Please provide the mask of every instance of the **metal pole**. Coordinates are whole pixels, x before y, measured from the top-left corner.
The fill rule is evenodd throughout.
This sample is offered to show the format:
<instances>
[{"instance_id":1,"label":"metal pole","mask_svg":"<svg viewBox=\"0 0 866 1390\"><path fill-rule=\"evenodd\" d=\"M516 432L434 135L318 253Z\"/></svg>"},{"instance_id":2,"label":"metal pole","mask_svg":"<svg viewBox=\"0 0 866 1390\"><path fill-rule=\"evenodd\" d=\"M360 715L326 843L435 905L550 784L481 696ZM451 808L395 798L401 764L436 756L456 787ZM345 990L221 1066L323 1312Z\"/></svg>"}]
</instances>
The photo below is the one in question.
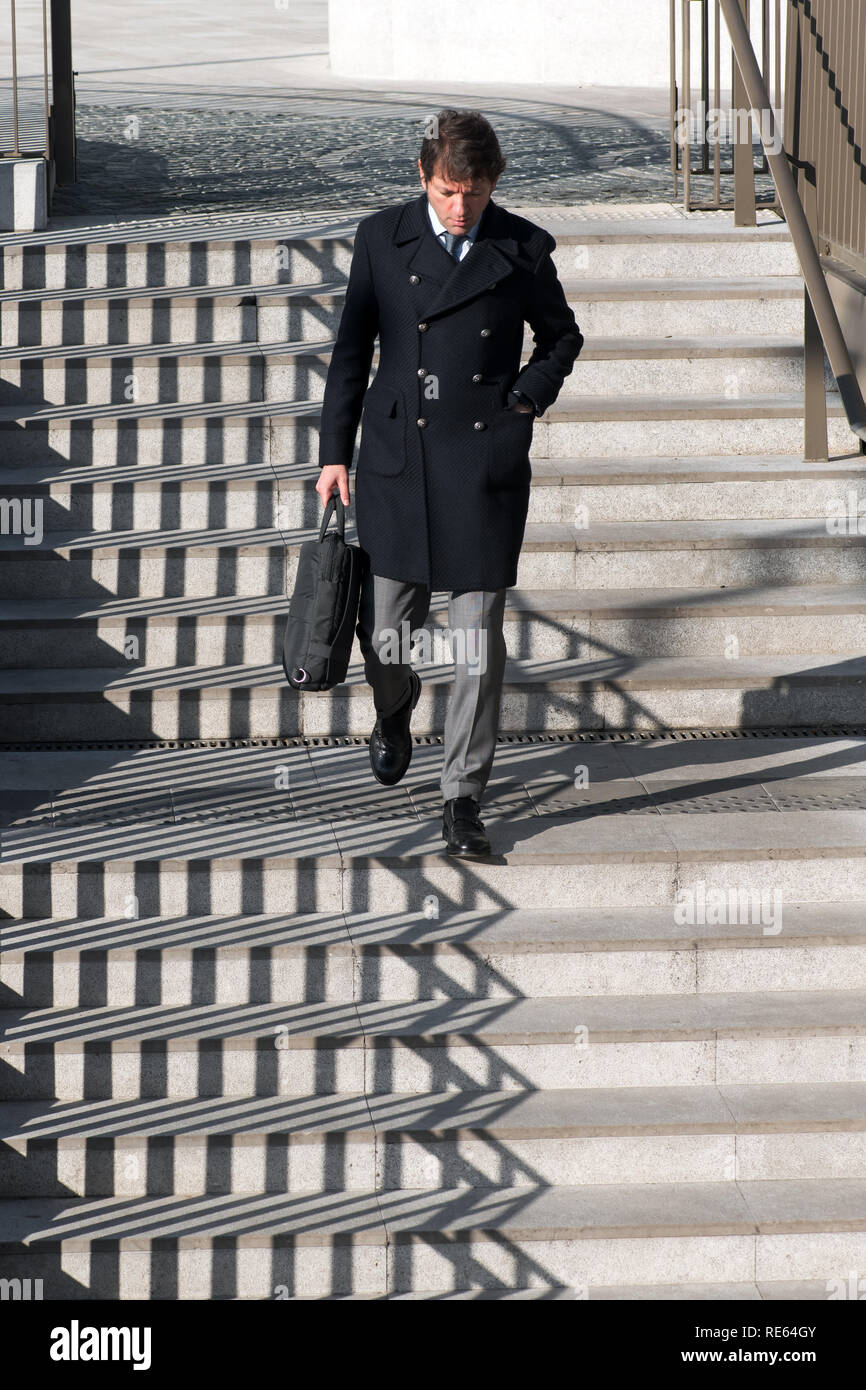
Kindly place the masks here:
<instances>
[{"instance_id":1,"label":"metal pole","mask_svg":"<svg viewBox=\"0 0 866 1390\"><path fill-rule=\"evenodd\" d=\"M686 211L691 211L691 150L689 124L691 120L690 56L690 0L682 0L683 35L682 40L682 90L683 110L686 114L685 138L683 144L682 166L683 170L683 202Z\"/></svg>"},{"instance_id":2,"label":"metal pole","mask_svg":"<svg viewBox=\"0 0 866 1390\"><path fill-rule=\"evenodd\" d=\"M42 0L42 26L43 48L43 83L44 105L45 135L45 157L47 163L50 159L50 110L48 76L48 35L47 0Z\"/></svg>"},{"instance_id":3,"label":"metal pole","mask_svg":"<svg viewBox=\"0 0 866 1390\"><path fill-rule=\"evenodd\" d=\"M17 71L16 2L11 0L12 87L13 103L13 153L16 157L20 155L19 142L18 82Z\"/></svg>"},{"instance_id":4,"label":"metal pole","mask_svg":"<svg viewBox=\"0 0 866 1390\"><path fill-rule=\"evenodd\" d=\"M70 0L51 0L51 37L55 172L57 183L74 182L76 177L75 124L73 74L72 61Z\"/></svg>"},{"instance_id":5,"label":"metal pole","mask_svg":"<svg viewBox=\"0 0 866 1390\"><path fill-rule=\"evenodd\" d=\"M701 168L704 173L709 172L709 149L708 126L709 94L709 0L701 0L701 89L703 105L702 128L702 157Z\"/></svg>"},{"instance_id":6,"label":"metal pole","mask_svg":"<svg viewBox=\"0 0 866 1390\"><path fill-rule=\"evenodd\" d=\"M757 224L756 214L755 181L751 121L747 104L747 93L736 58L735 53L732 57L732 102L735 125L733 152L734 180L734 223L740 226L753 226ZM737 6L751 52L751 40L748 27L749 9L749 0L740 0ZM741 113L745 118L744 122L740 120Z\"/></svg>"},{"instance_id":7,"label":"metal pole","mask_svg":"<svg viewBox=\"0 0 866 1390\"><path fill-rule=\"evenodd\" d=\"M675 201L678 194L678 155L676 137L677 114L676 65L676 0L670 0L669 20L670 78L670 148L671 170L673 178L673 197Z\"/></svg>"},{"instance_id":8,"label":"metal pole","mask_svg":"<svg viewBox=\"0 0 866 1390\"><path fill-rule=\"evenodd\" d=\"M714 201L717 207L721 207L721 133L719 127L719 116L721 105L720 74L720 13L718 0L715 0L714 9L714 102L716 113L716 137L714 143Z\"/></svg>"},{"instance_id":9,"label":"metal pole","mask_svg":"<svg viewBox=\"0 0 866 1390\"><path fill-rule=\"evenodd\" d=\"M810 298L807 294L804 298L804 459L808 461L828 461L829 455L826 385L824 373L825 353L819 325ZM818 228L817 191L814 170L808 167L800 171L803 191L802 203L813 241L817 246Z\"/></svg>"},{"instance_id":10,"label":"metal pole","mask_svg":"<svg viewBox=\"0 0 866 1390\"><path fill-rule=\"evenodd\" d=\"M782 143L776 118L751 43L750 35L737 0L720 0L738 64L751 106L761 112L761 137L778 192L784 216L790 229L808 293L819 324L830 365L836 379L852 430L866 440L866 406L808 223Z\"/></svg>"}]
</instances>

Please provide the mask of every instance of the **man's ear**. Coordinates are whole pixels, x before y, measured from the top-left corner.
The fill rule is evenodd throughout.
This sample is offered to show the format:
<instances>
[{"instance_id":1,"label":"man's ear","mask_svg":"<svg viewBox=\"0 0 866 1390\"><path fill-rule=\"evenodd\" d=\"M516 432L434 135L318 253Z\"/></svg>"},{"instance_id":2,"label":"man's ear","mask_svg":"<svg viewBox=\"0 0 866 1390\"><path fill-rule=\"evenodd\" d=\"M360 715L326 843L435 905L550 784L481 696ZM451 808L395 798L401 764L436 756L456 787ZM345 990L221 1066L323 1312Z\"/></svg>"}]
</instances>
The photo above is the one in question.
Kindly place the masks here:
<instances>
[{"instance_id":1,"label":"man's ear","mask_svg":"<svg viewBox=\"0 0 866 1390\"><path fill-rule=\"evenodd\" d=\"M426 186L426 180L424 174L423 167L421 163L420 156L418 160L418 165L419 175L420 181L425 188Z\"/></svg>"}]
</instances>

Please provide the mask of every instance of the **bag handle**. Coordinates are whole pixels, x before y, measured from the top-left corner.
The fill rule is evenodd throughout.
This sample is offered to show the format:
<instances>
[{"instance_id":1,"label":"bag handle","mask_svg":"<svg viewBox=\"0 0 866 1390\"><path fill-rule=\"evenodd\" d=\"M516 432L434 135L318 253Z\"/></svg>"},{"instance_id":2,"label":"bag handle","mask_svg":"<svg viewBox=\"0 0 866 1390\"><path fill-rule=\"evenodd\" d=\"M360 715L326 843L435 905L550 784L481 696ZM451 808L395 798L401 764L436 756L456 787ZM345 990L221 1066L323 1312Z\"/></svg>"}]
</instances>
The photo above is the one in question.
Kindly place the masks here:
<instances>
[{"instance_id":1,"label":"bag handle","mask_svg":"<svg viewBox=\"0 0 866 1390\"><path fill-rule=\"evenodd\" d=\"M345 540L345 516L346 510L339 493L333 493L327 501L319 533L319 542L323 542L327 528L336 508L337 508L337 533L341 540Z\"/></svg>"}]
</instances>

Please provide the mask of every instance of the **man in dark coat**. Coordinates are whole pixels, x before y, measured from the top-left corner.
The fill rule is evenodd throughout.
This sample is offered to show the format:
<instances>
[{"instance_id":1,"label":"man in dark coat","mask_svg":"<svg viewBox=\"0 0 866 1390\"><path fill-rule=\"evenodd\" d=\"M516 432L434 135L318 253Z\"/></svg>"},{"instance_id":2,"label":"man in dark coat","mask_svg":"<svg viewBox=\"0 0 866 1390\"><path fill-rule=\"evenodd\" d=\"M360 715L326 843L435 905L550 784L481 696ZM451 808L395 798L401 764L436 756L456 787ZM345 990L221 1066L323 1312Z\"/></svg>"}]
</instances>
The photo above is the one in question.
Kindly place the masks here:
<instances>
[{"instance_id":1,"label":"man in dark coat","mask_svg":"<svg viewBox=\"0 0 866 1390\"><path fill-rule=\"evenodd\" d=\"M348 477L359 419L363 418L357 465L357 534L366 562L357 632L378 717L370 741L371 768L380 782L393 786L404 774L411 758L410 718L422 687L401 637L423 628L433 590L447 589L456 678L445 726L445 754L441 782L447 851L465 858L491 853L478 812L495 753L506 652L503 629L505 590L515 585L530 493L532 420L554 402L584 342L550 257L556 243L548 231L494 203L491 195L505 164L494 130L479 112L445 110L422 143L419 170L424 191L418 197L364 217L358 225L344 308L326 382L321 419L318 490L324 505L335 489L349 505ZM521 369L525 322L533 332L534 350ZM380 358L374 382L368 383L377 334Z\"/></svg>"}]
</instances>

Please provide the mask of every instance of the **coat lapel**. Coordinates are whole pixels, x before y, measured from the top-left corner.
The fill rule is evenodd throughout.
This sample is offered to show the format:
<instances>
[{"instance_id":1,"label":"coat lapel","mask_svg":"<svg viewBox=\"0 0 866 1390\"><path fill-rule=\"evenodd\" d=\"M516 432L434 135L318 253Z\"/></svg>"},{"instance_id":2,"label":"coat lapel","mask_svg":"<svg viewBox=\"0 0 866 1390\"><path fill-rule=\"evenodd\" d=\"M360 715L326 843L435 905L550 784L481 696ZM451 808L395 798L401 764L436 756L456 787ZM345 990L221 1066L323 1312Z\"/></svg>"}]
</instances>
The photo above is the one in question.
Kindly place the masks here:
<instances>
[{"instance_id":1,"label":"coat lapel","mask_svg":"<svg viewBox=\"0 0 866 1390\"><path fill-rule=\"evenodd\" d=\"M476 241L462 261L449 263L449 255L434 236L427 211L427 195L424 191L418 198L404 206L392 239L399 246L415 243L406 262L411 271L421 277L423 292L419 302L419 316L426 320L447 312L488 289L513 271L512 257L520 255L516 239L507 235L507 213L491 200L484 212Z\"/></svg>"}]
</instances>

